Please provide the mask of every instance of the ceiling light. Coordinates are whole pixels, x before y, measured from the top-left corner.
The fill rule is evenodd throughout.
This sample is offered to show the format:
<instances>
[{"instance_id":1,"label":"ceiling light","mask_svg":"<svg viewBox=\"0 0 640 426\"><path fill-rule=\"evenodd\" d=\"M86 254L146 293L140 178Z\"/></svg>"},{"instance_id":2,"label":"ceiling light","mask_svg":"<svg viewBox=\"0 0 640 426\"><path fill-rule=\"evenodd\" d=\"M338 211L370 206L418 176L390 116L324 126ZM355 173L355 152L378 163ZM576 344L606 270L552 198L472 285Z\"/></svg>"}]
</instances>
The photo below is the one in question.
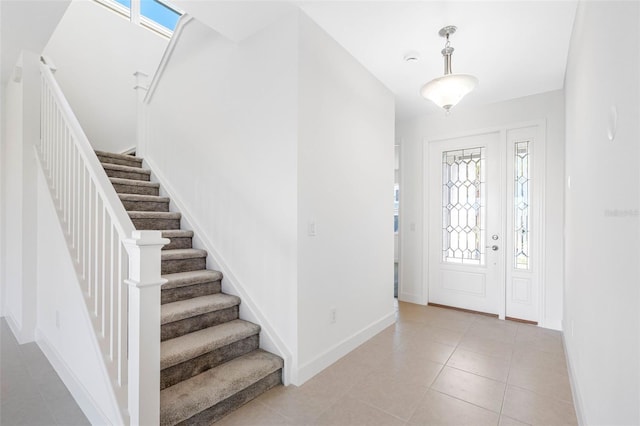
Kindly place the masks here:
<instances>
[{"instance_id":1,"label":"ceiling light","mask_svg":"<svg viewBox=\"0 0 640 426\"><path fill-rule=\"evenodd\" d=\"M441 52L444 58L444 76L434 79L426 84L421 89L421 95L430 100L443 109L448 113L452 107L456 105L460 100L477 86L478 82L477 78L468 74L453 74L451 70L451 58L454 48L450 46L449 36L455 32L458 27L452 26L446 26L439 31L439 35L446 38L446 43L444 48Z\"/></svg>"}]
</instances>

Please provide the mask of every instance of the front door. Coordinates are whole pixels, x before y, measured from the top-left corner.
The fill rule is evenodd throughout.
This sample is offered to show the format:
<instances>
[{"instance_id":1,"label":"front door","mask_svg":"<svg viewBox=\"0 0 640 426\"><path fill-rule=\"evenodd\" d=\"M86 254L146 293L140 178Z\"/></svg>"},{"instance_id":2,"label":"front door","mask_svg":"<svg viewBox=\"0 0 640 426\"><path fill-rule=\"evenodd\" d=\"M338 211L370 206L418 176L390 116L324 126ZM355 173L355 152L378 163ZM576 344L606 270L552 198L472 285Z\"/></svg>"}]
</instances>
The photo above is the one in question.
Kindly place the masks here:
<instances>
[{"instance_id":1,"label":"front door","mask_svg":"<svg viewBox=\"0 0 640 426\"><path fill-rule=\"evenodd\" d=\"M504 297L504 261L502 203L502 197L501 132L494 132L458 138L428 142L429 153L427 174L429 189L428 211L429 215L429 281L428 298L430 303L444 305L493 314L501 314Z\"/></svg>"}]
</instances>

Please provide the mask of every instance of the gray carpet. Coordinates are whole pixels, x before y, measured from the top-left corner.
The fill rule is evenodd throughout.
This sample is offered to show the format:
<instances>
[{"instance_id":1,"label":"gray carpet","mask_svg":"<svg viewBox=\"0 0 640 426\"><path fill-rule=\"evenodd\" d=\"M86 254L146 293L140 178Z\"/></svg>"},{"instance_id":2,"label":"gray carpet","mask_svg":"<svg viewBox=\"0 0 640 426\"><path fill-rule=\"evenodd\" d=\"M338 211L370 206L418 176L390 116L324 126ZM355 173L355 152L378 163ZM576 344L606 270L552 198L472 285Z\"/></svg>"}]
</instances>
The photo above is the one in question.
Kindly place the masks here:
<instances>
[{"instance_id":1,"label":"gray carpet","mask_svg":"<svg viewBox=\"0 0 640 426\"><path fill-rule=\"evenodd\" d=\"M128 155L96 152L136 229L161 230L163 236L171 241L162 251L161 272L167 283L162 287L161 310L161 425L192 424L210 424L274 386L280 385L284 361L279 357L258 348L260 327L239 318L240 298L221 292L222 272L206 269L207 252L192 247L194 232L181 229L181 214L170 210L171 202L169 198L159 196L160 185L151 181L152 172L142 168L142 160Z\"/></svg>"}]
</instances>

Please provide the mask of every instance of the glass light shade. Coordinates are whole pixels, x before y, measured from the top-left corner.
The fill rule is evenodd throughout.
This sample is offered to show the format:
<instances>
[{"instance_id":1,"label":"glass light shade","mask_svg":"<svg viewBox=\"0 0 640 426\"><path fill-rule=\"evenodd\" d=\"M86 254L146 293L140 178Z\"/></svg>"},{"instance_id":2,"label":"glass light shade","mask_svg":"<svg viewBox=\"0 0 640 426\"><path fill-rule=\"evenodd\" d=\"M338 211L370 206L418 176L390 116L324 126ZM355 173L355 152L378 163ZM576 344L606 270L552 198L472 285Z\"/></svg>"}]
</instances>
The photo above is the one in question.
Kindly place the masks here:
<instances>
[{"instance_id":1,"label":"glass light shade","mask_svg":"<svg viewBox=\"0 0 640 426\"><path fill-rule=\"evenodd\" d=\"M477 78L468 74L448 74L430 81L421 88L421 95L430 100L440 107L448 111L477 86L478 82Z\"/></svg>"}]
</instances>

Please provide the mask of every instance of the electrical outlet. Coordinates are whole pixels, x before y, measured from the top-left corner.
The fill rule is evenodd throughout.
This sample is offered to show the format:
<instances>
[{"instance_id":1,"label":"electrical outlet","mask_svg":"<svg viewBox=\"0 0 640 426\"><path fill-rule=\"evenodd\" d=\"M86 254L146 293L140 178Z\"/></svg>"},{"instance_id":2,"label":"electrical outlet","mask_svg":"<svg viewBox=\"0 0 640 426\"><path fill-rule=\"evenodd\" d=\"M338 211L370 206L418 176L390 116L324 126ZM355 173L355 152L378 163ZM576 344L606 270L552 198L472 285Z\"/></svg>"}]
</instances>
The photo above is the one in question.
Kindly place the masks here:
<instances>
[{"instance_id":1,"label":"electrical outlet","mask_svg":"<svg viewBox=\"0 0 640 426\"><path fill-rule=\"evenodd\" d=\"M314 221L309 221L308 226L308 236L315 236L317 235L316 226L316 222Z\"/></svg>"},{"instance_id":2,"label":"electrical outlet","mask_svg":"<svg viewBox=\"0 0 640 426\"><path fill-rule=\"evenodd\" d=\"M331 324L335 324L337 320L337 310L336 308L332 308L331 310L330 308L330 322Z\"/></svg>"}]
</instances>

